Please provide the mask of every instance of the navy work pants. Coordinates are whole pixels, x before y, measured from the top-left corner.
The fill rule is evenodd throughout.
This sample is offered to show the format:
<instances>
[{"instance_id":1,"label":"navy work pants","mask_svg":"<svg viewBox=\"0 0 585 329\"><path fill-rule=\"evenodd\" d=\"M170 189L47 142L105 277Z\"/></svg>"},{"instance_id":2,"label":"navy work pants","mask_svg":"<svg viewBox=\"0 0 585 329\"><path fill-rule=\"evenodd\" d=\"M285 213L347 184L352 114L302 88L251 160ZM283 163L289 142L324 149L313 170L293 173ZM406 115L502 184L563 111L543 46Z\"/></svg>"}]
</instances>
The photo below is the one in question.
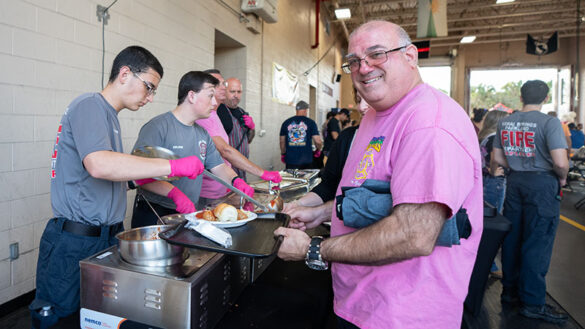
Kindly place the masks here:
<instances>
[{"instance_id":1,"label":"navy work pants","mask_svg":"<svg viewBox=\"0 0 585 329\"><path fill-rule=\"evenodd\" d=\"M66 219L62 218L53 218L48 221L40 242L36 281L36 299L45 301L49 303L58 317L65 317L77 311L80 306L80 272L79 261L118 243L114 235L118 232L110 232L110 229L115 227L117 231L122 231L122 225L116 226L102 226L100 236L93 237L72 234L63 230L63 226Z\"/></svg>"},{"instance_id":2,"label":"navy work pants","mask_svg":"<svg viewBox=\"0 0 585 329\"><path fill-rule=\"evenodd\" d=\"M513 223L511 230L506 237L502 246L502 263L503 277L502 281L504 293L518 296L525 305L545 305L546 287L545 277L549 267L556 230L559 222L560 200L559 196L560 185L557 177L549 173L533 173L513 172L508 176L504 209L504 216Z\"/></svg>"}]
</instances>

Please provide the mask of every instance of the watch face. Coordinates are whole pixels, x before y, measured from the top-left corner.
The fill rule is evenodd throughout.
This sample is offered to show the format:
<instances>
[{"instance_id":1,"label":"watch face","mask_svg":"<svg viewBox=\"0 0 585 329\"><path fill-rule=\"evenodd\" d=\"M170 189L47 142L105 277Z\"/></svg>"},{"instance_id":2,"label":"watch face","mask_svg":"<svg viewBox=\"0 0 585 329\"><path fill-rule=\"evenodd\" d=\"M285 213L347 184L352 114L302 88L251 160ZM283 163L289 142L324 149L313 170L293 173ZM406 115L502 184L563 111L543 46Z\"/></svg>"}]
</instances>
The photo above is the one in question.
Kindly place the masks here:
<instances>
[{"instance_id":1,"label":"watch face","mask_svg":"<svg viewBox=\"0 0 585 329\"><path fill-rule=\"evenodd\" d=\"M308 267L314 270L327 270L328 268L328 264L325 262L317 260L313 260L311 261L307 261L305 262Z\"/></svg>"}]
</instances>

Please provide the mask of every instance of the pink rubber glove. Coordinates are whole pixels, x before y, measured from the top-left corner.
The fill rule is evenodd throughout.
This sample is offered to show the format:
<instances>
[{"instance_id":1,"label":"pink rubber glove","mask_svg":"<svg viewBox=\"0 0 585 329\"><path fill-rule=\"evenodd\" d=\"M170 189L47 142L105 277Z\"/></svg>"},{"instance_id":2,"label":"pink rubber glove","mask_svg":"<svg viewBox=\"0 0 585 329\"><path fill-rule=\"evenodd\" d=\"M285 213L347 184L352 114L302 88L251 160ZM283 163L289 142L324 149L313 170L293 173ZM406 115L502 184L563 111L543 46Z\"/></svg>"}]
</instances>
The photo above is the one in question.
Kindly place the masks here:
<instances>
[{"instance_id":1,"label":"pink rubber glove","mask_svg":"<svg viewBox=\"0 0 585 329\"><path fill-rule=\"evenodd\" d=\"M254 205L250 202L245 202L245 205L244 203L243 209L249 211L253 212L255 209Z\"/></svg>"},{"instance_id":2,"label":"pink rubber glove","mask_svg":"<svg viewBox=\"0 0 585 329\"><path fill-rule=\"evenodd\" d=\"M176 205L176 210L183 214L187 213L191 213L197 211L194 205L188 197L180 190L176 186L168 193L167 197L173 200Z\"/></svg>"},{"instance_id":3,"label":"pink rubber glove","mask_svg":"<svg viewBox=\"0 0 585 329\"><path fill-rule=\"evenodd\" d=\"M273 171L264 171L264 172L261 177L261 179L268 181L272 181L274 183L278 183L282 181L282 177L280 176L279 172Z\"/></svg>"},{"instance_id":4,"label":"pink rubber glove","mask_svg":"<svg viewBox=\"0 0 585 329\"><path fill-rule=\"evenodd\" d=\"M250 129L252 130L255 129L255 124L252 118L248 115L242 115L242 117L246 126Z\"/></svg>"},{"instance_id":5,"label":"pink rubber glove","mask_svg":"<svg viewBox=\"0 0 585 329\"><path fill-rule=\"evenodd\" d=\"M236 188L243 192L247 195L253 198L254 194L254 189L247 184L243 179L239 178L238 178L234 180L233 185Z\"/></svg>"},{"instance_id":6,"label":"pink rubber glove","mask_svg":"<svg viewBox=\"0 0 585 329\"><path fill-rule=\"evenodd\" d=\"M145 179L139 179L134 181L137 186L139 186L150 183L155 182L156 180L152 178L147 178Z\"/></svg>"},{"instance_id":7,"label":"pink rubber glove","mask_svg":"<svg viewBox=\"0 0 585 329\"><path fill-rule=\"evenodd\" d=\"M284 163L285 163L285 154L282 154L281 157L281 162Z\"/></svg>"},{"instance_id":8,"label":"pink rubber glove","mask_svg":"<svg viewBox=\"0 0 585 329\"><path fill-rule=\"evenodd\" d=\"M315 158L319 158L321 154L321 150L316 150L313 154Z\"/></svg>"},{"instance_id":9,"label":"pink rubber glove","mask_svg":"<svg viewBox=\"0 0 585 329\"><path fill-rule=\"evenodd\" d=\"M202 173L204 169L203 165L197 156L191 156L182 158L179 159L169 160L171 168L171 172L169 177L187 177L191 179L195 179Z\"/></svg>"}]
</instances>

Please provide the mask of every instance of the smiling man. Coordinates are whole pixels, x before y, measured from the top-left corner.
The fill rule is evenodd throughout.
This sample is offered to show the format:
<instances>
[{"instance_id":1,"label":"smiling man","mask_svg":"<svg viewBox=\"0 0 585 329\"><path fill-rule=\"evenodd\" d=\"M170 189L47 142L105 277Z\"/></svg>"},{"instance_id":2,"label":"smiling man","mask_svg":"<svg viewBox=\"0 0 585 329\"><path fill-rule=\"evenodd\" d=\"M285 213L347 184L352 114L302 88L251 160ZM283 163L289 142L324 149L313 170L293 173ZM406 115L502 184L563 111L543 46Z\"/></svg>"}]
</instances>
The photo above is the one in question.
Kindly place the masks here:
<instances>
[{"instance_id":1,"label":"smiling man","mask_svg":"<svg viewBox=\"0 0 585 329\"><path fill-rule=\"evenodd\" d=\"M374 109L365 114L354 140L336 193L338 202L343 196L341 188L360 187L366 180L389 181L394 206L390 215L380 218L371 225L358 229L346 226L334 208L332 215L331 238L310 237L302 231L280 227L274 234L286 236L277 255L286 260L304 260L310 267L324 269L331 261L334 296L334 310L338 317L338 328L459 328L461 322L464 302L482 231L483 223L481 160L476 135L467 115L457 103L441 92L423 83L418 70L417 50L403 29L389 22L373 21L361 26L350 35L348 54L342 67L346 73L351 73L353 83L361 96ZM471 236L450 247L436 246L437 239L446 220L462 208L466 209L472 228ZM359 207L369 207L366 202Z\"/></svg>"},{"instance_id":2,"label":"smiling man","mask_svg":"<svg viewBox=\"0 0 585 329\"><path fill-rule=\"evenodd\" d=\"M80 284L79 261L117 243L115 234L123 230L123 221L125 216L127 181L160 176L186 176L193 179L203 172L199 158L193 157L170 160L146 158L124 154L118 113L125 108L135 111L152 101L163 74L163 69L156 57L147 50L138 46L130 46L121 51L114 60L108 84L100 93L86 93L78 97L67 107L59 125L51 161L51 200L54 217L48 221L40 242L36 281L36 298L30 306L34 328L48 327L60 318L66 318L79 326L79 320L75 318L80 304ZM54 311L54 317L38 317L38 309L50 305ZM64 328L70 326L59 322L54 328Z\"/></svg>"},{"instance_id":3,"label":"smiling man","mask_svg":"<svg viewBox=\"0 0 585 329\"><path fill-rule=\"evenodd\" d=\"M241 179L235 179L237 175L232 168L226 165L215 147L211 137L204 128L196 124L196 120L208 118L217 104L214 96L219 80L207 73L196 71L192 71L185 74L180 80L178 90L178 106L171 111L155 117L145 124L141 129L134 150L146 146L161 146L172 151L180 157L193 156L199 158L204 167L228 182L233 182L234 186L253 196L253 189ZM199 177L195 181L184 178L170 182L166 182L149 180L136 182L141 185L135 199L132 221L132 228L157 224L157 216L146 202L147 199L155 209L159 216L173 214L177 212L186 213L194 212L200 193L203 179Z\"/></svg>"}]
</instances>

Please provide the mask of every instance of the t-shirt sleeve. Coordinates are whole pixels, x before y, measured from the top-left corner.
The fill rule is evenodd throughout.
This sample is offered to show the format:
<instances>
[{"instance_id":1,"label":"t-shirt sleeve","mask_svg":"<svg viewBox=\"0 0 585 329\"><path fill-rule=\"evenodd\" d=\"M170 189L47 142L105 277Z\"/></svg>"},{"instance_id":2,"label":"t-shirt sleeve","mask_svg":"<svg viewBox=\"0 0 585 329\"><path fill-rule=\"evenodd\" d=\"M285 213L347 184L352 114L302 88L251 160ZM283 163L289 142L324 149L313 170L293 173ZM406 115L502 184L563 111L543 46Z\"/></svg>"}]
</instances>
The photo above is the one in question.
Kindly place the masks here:
<instances>
[{"instance_id":1,"label":"t-shirt sleeve","mask_svg":"<svg viewBox=\"0 0 585 329\"><path fill-rule=\"evenodd\" d=\"M501 120L497 125L496 133L493 140L492 147L495 148L502 149L501 142L501 137L500 139L501 133Z\"/></svg>"},{"instance_id":2,"label":"t-shirt sleeve","mask_svg":"<svg viewBox=\"0 0 585 329\"><path fill-rule=\"evenodd\" d=\"M319 133L316 123L313 121L311 121L310 124L311 133L310 136L320 135L319 134Z\"/></svg>"},{"instance_id":3,"label":"t-shirt sleeve","mask_svg":"<svg viewBox=\"0 0 585 329\"><path fill-rule=\"evenodd\" d=\"M166 129L163 128L161 124L156 124L152 121L149 121L141 128L136 142L133 149L134 150L141 148L145 146L159 146L163 145L164 137L166 134Z\"/></svg>"},{"instance_id":4,"label":"t-shirt sleeve","mask_svg":"<svg viewBox=\"0 0 585 329\"><path fill-rule=\"evenodd\" d=\"M207 169L211 169L223 163L224 163L224 161L216 147L210 135L205 132L204 131L207 145L206 156L204 166Z\"/></svg>"},{"instance_id":5,"label":"t-shirt sleeve","mask_svg":"<svg viewBox=\"0 0 585 329\"><path fill-rule=\"evenodd\" d=\"M334 132L332 131L334 131L339 133L340 131L339 121L337 119L333 118L331 118L327 126L328 131Z\"/></svg>"},{"instance_id":6,"label":"t-shirt sleeve","mask_svg":"<svg viewBox=\"0 0 585 329\"><path fill-rule=\"evenodd\" d=\"M111 151L114 149L111 143L108 131L109 127L106 110L93 98L87 98L76 105L75 109L68 111L68 119L71 129L72 137L76 145L78 154L82 160L89 154L98 151Z\"/></svg>"},{"instance_id":7,"label":"t-shirt sleeve","mask_svg":"<svg viewBox=\"0 0 585 329\"><path fill-rule=\"evenodd\" d=\"M216 136L221 136L219 132L220 132L217 126L217 122L210 117L211 118L201 119L196 121L196 123L202 127L207 131L209 135L213 137ZM219 121L222 130L224 128L223 127Z\"/></svg>"},{"instance_id":8,"label":"t-shirt sleeve","mask_svg":"<svg viewBox=\"0 0 585 329\"><path fill-rule=\"evenodd\" d=\"M564 149L568 148L566 137L565 133L563 131L563 127L559 120L555 118L550 119L552 120L548 120L545 131L546 136L546 140L549 150Z\"/></svg>"},{"instance_id":9,"label":"t-shirt sleeve","mask_svg":"<svg viewBox=\"0 0 585 329\"><path fill-rule=\"evenodd\" d=\"M280 132L280 136L286 136L287 134L287 130L286 125L287 127L287 121L285 121L281 126Z\"/></svg>"},{"instance_id":10,"label":"t-shirt sleeve","mask_svg":"<svg viewBox=\"0 0 585 329\"><path fill-rule=\"evenodd\" d=\"M438 128L424 128L404 136L394 156L391 181L391 188L394 204L410 203L419 204L433 202L441 203L449 207L451 211L450 217L457 212L465 199L469 195L474 183L474 163L471 156L452 136L442 129Z\"/></svg>"}]
</instances>

